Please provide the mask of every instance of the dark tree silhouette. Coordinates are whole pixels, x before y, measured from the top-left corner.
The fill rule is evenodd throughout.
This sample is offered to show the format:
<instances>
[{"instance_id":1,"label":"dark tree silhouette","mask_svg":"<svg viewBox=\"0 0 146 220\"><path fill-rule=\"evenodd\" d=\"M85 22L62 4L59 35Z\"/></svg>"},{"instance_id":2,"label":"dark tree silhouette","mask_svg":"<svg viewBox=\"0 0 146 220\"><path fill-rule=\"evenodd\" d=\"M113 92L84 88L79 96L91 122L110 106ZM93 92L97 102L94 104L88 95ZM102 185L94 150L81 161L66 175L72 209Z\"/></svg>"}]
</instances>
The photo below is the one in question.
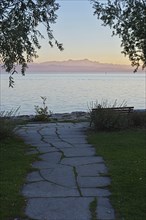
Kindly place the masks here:
<instances>
[{"instance_id":1,"label":"dark tree silhouette","mask_svg":"<svg viewBox=\"0 0 146 220\"><path fill-rule=\"evenodd\" d=\"M107 2L101 2L97 0L90 0L93 5L94 11L94 15L96 15L98 19L102 21L104 26L108 26L113 29L112 35L118 35L121 39L121 47L123 48L122 53L126 56L128 56L132 66L135 67L134 72L136 72L141 64L143 70L144 69L146 68L146 0L107 0Z\"/></svg>"},{"instance_id":2,"label":"dark tree silhouette","mask_svg":"<svg viewBox=\"0 0 146 220\"><path fill-rule=\"evenodd\" d=\"M54 37L50 25L56 22L57 16L55 13L59 8L59 4L54 0L2 0L0 4L0 24L1 28L0 37L0 47L1 61L6 71L10 73L10 81L9 85L13 87L14 81L12 75L14 74L16 65L21 65L21 73L24 75L28 63L38 56L36 50L41 48L39 41L39 39L44 37L37 27L42 23L45 27L47 32L48 38L48 42L52 48L55 43L59 49L63 51L63 47Z\"/></svg>"}]
</instances>

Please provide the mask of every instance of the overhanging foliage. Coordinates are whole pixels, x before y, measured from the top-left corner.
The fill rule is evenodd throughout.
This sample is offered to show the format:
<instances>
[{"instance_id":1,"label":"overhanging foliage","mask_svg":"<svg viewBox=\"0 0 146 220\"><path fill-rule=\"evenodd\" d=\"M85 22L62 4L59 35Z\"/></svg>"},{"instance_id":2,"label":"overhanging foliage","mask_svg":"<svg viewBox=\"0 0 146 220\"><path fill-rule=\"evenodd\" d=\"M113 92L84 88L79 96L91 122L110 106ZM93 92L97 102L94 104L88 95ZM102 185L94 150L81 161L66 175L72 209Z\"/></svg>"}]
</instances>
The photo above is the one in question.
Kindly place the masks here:
<instances>
[{"instance_id":1,"label":"overhanging foliage","mask_svg":"<svg viewBox=\"0 0 146 220\"><path fill-rule=\"evenodd\" d=\"M52 48L55 43L59 49L63 50L62 44L58 43L58 42L54 37L50 25L55 23L57 16L55 13L59 8L59 4L54 0L2 0L0 7L0 16L1 14L0 21L1 28L0 39L0 48L1 60L4 65L5 70L11 74L10 79L10 87L14 83L12 75L15 71L15 66L20 64L21 68L21 73L24 74L27 67L27 63L31 62L35 58L37 57L37 49L40 49L41 46L39 42L39 38L44 38L44 37L37 27L42 23L45 27L47 32L49 43Z\"/></svg>"},{"instance_id":2,"label":"overhanging foliage","mask_svg":"<svg viewBox=\"0 0 146 220\"><path fill-rule=\"evenodd\" d=\"M134 72L136 72L141 64L142 68L142 69L146 68L146 1L144 0L107 0L107 2L101 3L100 1L96 0L91 0L94 10L94 15L96 15L98 19L102 21L104 26L108 26L113 29L112 35L118 35L121 39L121 45L123 49L122 52L125 56L128 56L131 63L135 68Z\"/></svg>"}]
</instances>

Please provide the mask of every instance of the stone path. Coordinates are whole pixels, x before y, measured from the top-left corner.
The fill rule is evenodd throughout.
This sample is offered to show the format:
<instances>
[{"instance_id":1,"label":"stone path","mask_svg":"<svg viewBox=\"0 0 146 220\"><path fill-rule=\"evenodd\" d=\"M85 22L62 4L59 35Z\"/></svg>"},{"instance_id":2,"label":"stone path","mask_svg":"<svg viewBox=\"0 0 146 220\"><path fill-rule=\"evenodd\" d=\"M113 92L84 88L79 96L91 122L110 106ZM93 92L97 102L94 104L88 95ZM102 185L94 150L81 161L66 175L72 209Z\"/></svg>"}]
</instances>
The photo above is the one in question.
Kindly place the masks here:
<instances>
[{"instance_id":1,"label":"stone path","mask_svg":"<svg viewBox=\"0 0 146 220\"><path fill-rule=\"evenodd\" d=\"M26 215L31 219L40 220L92 220L92 213L89 205L92 204L96 201L95 205L96 219L99 220L115 220L115 214L109 200L110 193L108 187L110 184L110 180L107 176L107 167L106 167L102 157L95 156L95 150L91 145L87 143L85 132L87 128L88 124L84 122L81 123L66 123L28 124L23 126L16 132L24 139L26 143L36 146L36 150L28 153L35 153L35 151L40 153L40 160L32 164L33 167L39 169L28 174L26 183L22 189L22 193L27 199Z\"/></svg>"}]
</instances>

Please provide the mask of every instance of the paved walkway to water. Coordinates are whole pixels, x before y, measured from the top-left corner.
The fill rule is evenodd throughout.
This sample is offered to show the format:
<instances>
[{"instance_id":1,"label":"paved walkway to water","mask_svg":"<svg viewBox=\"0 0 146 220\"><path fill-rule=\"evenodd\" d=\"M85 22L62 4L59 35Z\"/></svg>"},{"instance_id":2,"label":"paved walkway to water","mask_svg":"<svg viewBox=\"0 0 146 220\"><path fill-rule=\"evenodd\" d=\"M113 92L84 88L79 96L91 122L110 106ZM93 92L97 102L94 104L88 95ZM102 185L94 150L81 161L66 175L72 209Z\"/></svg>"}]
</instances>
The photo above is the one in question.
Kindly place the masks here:
<instances>
[{"instance_id":1,"label":"paved walkway to water","mask_svg":"<svg viewBox=\"0 0 146 220\"><path fill-rule=\"evenodd\" d=\"M92 220L92 216L93 212L96 213L96 219L101 220L114 220L115 216L114 211L109 200L110 193L108 187L110 184L110 178L106 176L108 171L103 159L103 158L95 155L95 150L91 145L87 143L85 131L89 125L83 121L82 123L62 123L28 124L21 127L17 132L24 139L26 143L36 146L36 150L28 153L40 152L40 160L31 165L38 170L28 174L25 186L23 186L22 193L27 199L27 204L25 212L28 217L37 220ZM91 204L94 204L95 208L91 209Z\"/></svg>"}]
</instances>

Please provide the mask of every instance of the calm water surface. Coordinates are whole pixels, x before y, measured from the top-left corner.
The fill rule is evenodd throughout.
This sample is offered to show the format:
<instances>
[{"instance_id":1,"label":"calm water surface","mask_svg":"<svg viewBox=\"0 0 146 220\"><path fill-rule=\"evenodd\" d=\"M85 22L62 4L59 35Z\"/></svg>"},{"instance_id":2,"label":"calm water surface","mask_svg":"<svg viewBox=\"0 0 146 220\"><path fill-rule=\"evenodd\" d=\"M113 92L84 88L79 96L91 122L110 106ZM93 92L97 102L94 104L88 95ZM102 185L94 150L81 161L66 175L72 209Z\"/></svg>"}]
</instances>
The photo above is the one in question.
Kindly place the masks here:
<instances>
[{"instance_id":1,"label":"calm water surface","mask_svg":"<svg viewBox=\"0 0 146 220\"><path fill-rule=\"evenodd\" d=\"M12 109L15 109L20 106L20 110L19 111L20 115L27 114L35 114L34 105L42 106L42 101L40 96L46 96L47 100L46 104L53 113L59 113L77 111L88 111L88 106L90 107L92 102L100 101L106 98L108 101L113 103L116 98L120 104L124 100L126 101L128 106L133 106L137 109L142 109L146 108L145 86L146 82L146 77L144 73L143 74L137 73L138 74L131 73L129 74L125 73L113 74L77 73L72 73L68 74L60 73L42 73L38 74L28 73L25 75L27 76L15 75L15 86L13 89L8 87L8 74L1 74L1 111L4 110L8 111Z\"/></svg>"}]
</instances>

